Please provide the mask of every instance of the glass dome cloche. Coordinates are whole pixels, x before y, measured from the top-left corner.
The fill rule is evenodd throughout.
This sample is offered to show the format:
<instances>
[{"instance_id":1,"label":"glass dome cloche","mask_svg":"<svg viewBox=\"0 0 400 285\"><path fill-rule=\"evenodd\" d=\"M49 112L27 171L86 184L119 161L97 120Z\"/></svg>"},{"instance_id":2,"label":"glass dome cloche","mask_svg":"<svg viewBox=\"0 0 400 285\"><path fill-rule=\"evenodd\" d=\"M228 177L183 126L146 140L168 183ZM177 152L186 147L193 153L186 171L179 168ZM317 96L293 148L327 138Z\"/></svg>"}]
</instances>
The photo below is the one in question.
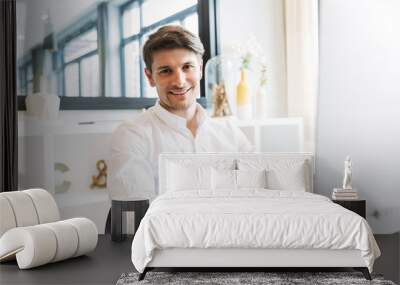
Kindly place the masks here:
<instances>
[{"instance_id":1,"label":"glass dome cloche","mask_svg":"<svg viewBox=\"0 0 400 285\"><path fill-rule=\"evenodd\" d=\"M257 91L260 75L260 66L258 62L253 62L244 64L243 58L233 55L219 55L212 58L206 63L205 70L205 81L207 104L207 109L211 108L211 113L212 117L236 116L238 119L249 120L253 119L253 109L255 106L254 98Z\"/></svg>"}]
</instances>

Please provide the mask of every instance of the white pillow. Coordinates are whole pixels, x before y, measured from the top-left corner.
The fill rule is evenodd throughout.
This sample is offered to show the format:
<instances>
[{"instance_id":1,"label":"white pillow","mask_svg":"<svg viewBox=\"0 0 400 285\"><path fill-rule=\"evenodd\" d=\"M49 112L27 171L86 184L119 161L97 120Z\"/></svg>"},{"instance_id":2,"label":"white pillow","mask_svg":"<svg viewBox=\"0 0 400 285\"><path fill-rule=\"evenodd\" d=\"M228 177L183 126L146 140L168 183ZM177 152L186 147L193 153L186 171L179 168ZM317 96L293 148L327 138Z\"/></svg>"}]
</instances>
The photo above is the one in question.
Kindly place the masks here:
<instances>
[{"instance_id":1,"label":"white pillow","mask_svg":"<svg viewBox=\"0 0 400 285\"><path fill-rule=\"evenodd\" d=\"M266 160L260 159L240 159L238 162L238 166L240 170L261 170L266 169L267 183L267 188L273 190L282 190L305 191L311 191L311 183L308 178L310 169L308 160L290 159L270 159Z\"/></svg>"},{"instance_id":2,"label":"white pillow","mask_svg":"<svg viewBox=\"0 0 400 285\"><path fill-rule=\"evenodd\" d=\"M220 169L212 168L212 189L215 190L236 190L236 170L226 169Z\"/></svg>"},{"instance_id":3,"label":"white pillow","mask_svg":"<svg viewBox=\"0 0 400 285\"><path fill-rule=\"evenodd\" d=\"M213 190L219 191L224 190L229 190L233 191L242 188L267 188L267 172L265 169L261 170L238 170L222 169L218 169L212 168L212 186Z\"/></svg>"},{"instance_id":4,"label":"white pillow","mask_svg":"<svg viewBox=\"0 0 400 285\"><path fill-rule=\"evenodd\" d=\"M169 165L167 183L167 191L179 191L192 190L211 189L211 167L205 166L186 165L182 164L170 163Z\"/></svg>"},{"instance_id":5,"label":"white pillow","mask_svg":"<svg viewBox=\"0 0 400 285\"><path fill-rule=\"evenodd\" d=\"M274 190L283 190L302 191L306 191L307 187L306 185L305 174L304 162L299 163L295 163L290 165L290 167L282 167L270 169L267 173L268 188Z\"/></svg>"},{"instance_id":6,"label":"white pillow","mask_svg":"<svg viewBox=\"0 0 400 285\"><path fill-rule=\"evenodd\" d=\"M261 169L263 170L238 170L236 171L237 179L237 187L238 189L243 188L267 188L267 173L266 169Z\"/></svg>"}]
</instances>

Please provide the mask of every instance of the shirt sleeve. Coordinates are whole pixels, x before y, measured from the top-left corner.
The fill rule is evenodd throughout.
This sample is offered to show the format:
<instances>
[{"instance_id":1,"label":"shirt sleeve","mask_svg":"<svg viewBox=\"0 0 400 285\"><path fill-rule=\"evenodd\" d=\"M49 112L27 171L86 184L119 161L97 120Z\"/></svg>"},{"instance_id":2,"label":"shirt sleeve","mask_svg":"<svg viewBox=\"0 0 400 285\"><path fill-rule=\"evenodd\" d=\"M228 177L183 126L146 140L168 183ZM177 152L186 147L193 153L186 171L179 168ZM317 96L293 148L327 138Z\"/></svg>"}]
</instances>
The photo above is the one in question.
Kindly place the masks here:
<instances>
[{"instance_id":1,"label":"shirt sleeve","mask_svg":"<svg viewBox=\"0 0 400 285\"><path fill-rule=\"evenodd\" d=\"M109 171L108 188L111 199L142 198L151 198L155 196L155 185L153 169L148 158L149 148L149 143L145 135L140 132L134 125L123 124L113 133L111 141L111 156L109 162Z\"/></svg>"}]
</instances>

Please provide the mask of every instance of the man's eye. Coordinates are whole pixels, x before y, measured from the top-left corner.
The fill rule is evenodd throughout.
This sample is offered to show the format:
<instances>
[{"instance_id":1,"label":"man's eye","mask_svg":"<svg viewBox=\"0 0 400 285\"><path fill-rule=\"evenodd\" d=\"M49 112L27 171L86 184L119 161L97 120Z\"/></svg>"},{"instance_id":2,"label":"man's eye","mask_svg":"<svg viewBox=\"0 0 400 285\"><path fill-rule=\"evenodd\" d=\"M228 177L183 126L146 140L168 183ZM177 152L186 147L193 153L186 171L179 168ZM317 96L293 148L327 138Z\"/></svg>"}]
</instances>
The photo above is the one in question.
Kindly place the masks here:
<instances>
[{"instance_id":1,"label":"man's eye","mask_svg":"<svg viewBox=\"0 0 400 285\"><path fill-rule=\"evenodd\" d=\"M170 70L168 69L163 69L159 71L159 74L169 74L170 72Z\"/></svg>"},{"instance_id":2,"label":"man's eye","mask_svg":"<svg viewBox=\"0 0 400 285\"><path fill-rule=\"evenodd\" d=\"M189 65L184 65L183 68L185 70L190 70L194 68L194 66L192 65L187 64Z\"/></svg>"}]
</instances>

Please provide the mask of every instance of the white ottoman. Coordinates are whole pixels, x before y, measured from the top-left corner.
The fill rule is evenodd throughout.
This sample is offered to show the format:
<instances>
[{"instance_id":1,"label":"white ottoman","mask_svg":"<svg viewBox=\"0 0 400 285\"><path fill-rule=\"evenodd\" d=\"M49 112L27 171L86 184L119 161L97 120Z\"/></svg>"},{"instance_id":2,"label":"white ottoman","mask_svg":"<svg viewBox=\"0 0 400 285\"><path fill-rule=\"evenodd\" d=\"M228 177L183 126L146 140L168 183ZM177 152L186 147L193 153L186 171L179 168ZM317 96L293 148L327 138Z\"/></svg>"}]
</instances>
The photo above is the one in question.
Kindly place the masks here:
<instances>
[{"instance_id":1,"label":"white ottoman","mask_svg":"<svg viewBox=\"0 0 400 285\"><path fill-rule=\"evenodd\" d=\"M32 189L30 190L0 193L0 214L1 218L0 229L0 261L4 261L16 258L18 265L20 269L26 269L42 265L47 263L60 261L68 258L83 255L95 249L98 239L98 232L95 224L90 220L86 218L75 218L63 221L59 221L59 213L58 208L51 194L42 189Z\"/></svg>"}]
</instances>

